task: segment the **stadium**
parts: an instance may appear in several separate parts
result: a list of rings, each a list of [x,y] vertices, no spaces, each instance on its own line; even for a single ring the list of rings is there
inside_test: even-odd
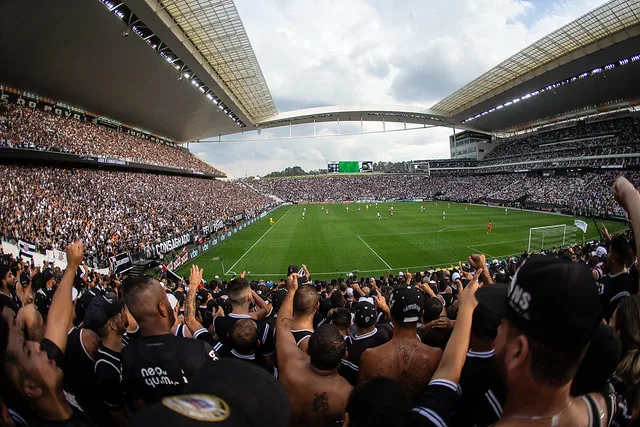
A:
[[[4,362],[1,401],[3,425],[178,425],[192,421],[223,421],[233,425],[303,425],[491,425],[498,423],[570,425],[637,425],[640,411],[640,339],[636,234],[640,226],[640,106],[640,0],[610,0],[546,34],[433,104],[385,105],[356,100],[353,104],[300,103],[301,108],[279,111],[282,95],[270,92],[269,78],[234,0],[90,0],[65,7],[56,2],[25,0],[0,5],[0,53],[7,66],[0,68],[0,226],[2,242],[0,269],[0,356]],[[407,134],[420,135],[422,158],[374,158],[362,141],[358,159],[325,157],[307,175],[292,156],[285,172],[240,177],[222,170],[223,159],[199,154],[208,146],[277,147],[277,141],[303,141],[339,146],[348,138],[376,138],[399,150]],[[426,132],[446,130],[439,142],[449,157],[431,156]],[[31,352],[49,356],[45,369],[30,368]],[[380,396],[379,406],[366,396]]]

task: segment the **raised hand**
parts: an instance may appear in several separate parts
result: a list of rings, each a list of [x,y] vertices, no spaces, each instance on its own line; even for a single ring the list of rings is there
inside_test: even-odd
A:
[[[67,263],[74,268],[79,267],[82,263],[84,255],[84,249],[83,245],[81,241],[77,241],[69,245],[66,249],[67,259]]]
[[[200,284],[202,280],[203,274],[203,269],[197,268],[199,267],[195,264],[191,266],[189,280],[189,285],[197,288]]]

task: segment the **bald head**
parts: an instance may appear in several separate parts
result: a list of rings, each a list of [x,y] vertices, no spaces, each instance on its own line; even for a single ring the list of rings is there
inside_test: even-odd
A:
[[[175,320],[172,309],[164,291],[159,282],[151,277],[147,275],[129,278],[123,283],[124,299],[130,313],[142,328],[146,325],[151,325],[155,324],[156,327],[168,327],[170,329]]]
[[[293,302],[294,308],[294,316],[301,316],[314,314],[317,311],[319,303],[319,296],[314,286],[310,285],[300,285],[295,293]]]
[[[230,334],[230,339],[235,350],[242,354],[249,354],[253,353],[258,341],[258,328],[256,323],[250,319],[240,319],[234,325]]]

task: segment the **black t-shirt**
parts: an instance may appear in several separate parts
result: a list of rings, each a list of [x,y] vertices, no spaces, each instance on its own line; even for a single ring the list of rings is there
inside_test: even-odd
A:
[[[502,406],[506,395],[503,391],[495,364],[494,350],[487,352],[479,352],[469,351],[460,378],[460,386],[462,390],[462,396],[453,419],[453,425],[463,427],[476,425],[479,427],[492,425],[498,421],[502,413]]]
[[[97,384],[97,391],[104,406],[109,411],[116,411],[124,408],[124,397],[122,387],[122,374],[121,353],[109,349],[102,345],[98,349],[98,357],[95,365],[95,369]]]
[[[242,354],[234,349],[229,347],[225,347],[221,342],[214,348],[221,358],[230,358],[243,361],[249,363],[253,364],[260,367],[264,369],[276,378],[278,378],[278,372],[277,368],[272,367],[268,365],[264,358],[260,353],[256,352],[249,354]]]
[[[127,347],[131,342],[131,341],[136,339],[140,337],[140,331],[139,326],[135,331],[129,332],[125,332],[122,339],[123,341],[123,347]]]
[[[218,338],[225,346],[230,347],[232,346],[229,336],[236,322],[241,319],[252,319],[250,315],[244,314],[229,313],[227,316],[216,316],[213,320],[213,328]],[[271,329],[271,325],[267,322],[261,322],[254,320],[258,327],[258,334],[260,341],[259,351],[262,355],[267,356],[273,355],[275,352],[275,343],[273,337],[273,332]],[[194,334],[194,338],[198,338],[198,331]]]
[[[0,293],[0,298],[3,302],[5,307],[9,308],[16,316],[21,306],[21,302],[20,301],[15,294],[15,292],[11,292],[11,296],[6,295],[2,293]]]
[[[434,426],[439,427],[451,425],[451,415],[456,406],[461,394],[460,387],[451,381],[437,379],[431,381],[412,410],[410,426]]]
[[[87,333],[84,329],[73,327],[68,334],[67,348],[64,354],[64,389],[74,395],[84,410],[99,417],[101,415],[95,413],[100,411],[103,408],[96,398],[95,391],[97,385],[95,371],[95,361],[88,353],[82,341],[83,334]]]
[[[122,352],[123,385],[126,403],[134,410],[133,402],[141,401],[148,405],[158,402],[163,397],[181,393],[184,386],[195,372],[205,364],[218,360],[216,353],[210,345],[204,341],[177,337],[169,333],[157,336],[140,337],[132,341]]]
[[[72,411],[72,416],[68,420],[58,421],[43,420],[35,416],[28,424],[32,426],[47,427],[52,426],[61,427],[80,427],[95,426],[87,417],[73,395],[65,391],[65,397]],[[64,354],[62,351],[55,343],[45,338],[40,344],[41,350],[45,352],[49,360],[53,360],[58,367],[63,367],[65,360]]]
[[[614,313],[621,298],[632,295],[634,287],[632,276],[627,272],[623,272],[613,275],[605,275],[598,281],[598,285],[603,312],[603,316],[606,320],[608,322]]]
[[[362,354],[366,349],[376,347],[389,341],[393,334],[393,330],[389,324],[382,324],[374,328],[371,332],[361,335],[356,335],[353,337],[345,336],[345,345],[347,352],[347,357],[341,360],[339,368],[339,373],[353,385],[356,386],[359,370],[359,362]]]

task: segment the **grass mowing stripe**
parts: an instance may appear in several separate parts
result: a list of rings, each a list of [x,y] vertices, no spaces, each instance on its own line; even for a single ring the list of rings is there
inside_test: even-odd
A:
[[[392,268],[379,254],[375,251],[358,235],[357,237],[370,249],[373,254],[377,256],[385,265],[390,271]]]
[[[269,228],[267,230],[245,253],[229,268],[225,274],[228,275],[239,262],[258,244],[282,219],[289,213],[292,208],[292,205],[283,216],[277,221]]]

